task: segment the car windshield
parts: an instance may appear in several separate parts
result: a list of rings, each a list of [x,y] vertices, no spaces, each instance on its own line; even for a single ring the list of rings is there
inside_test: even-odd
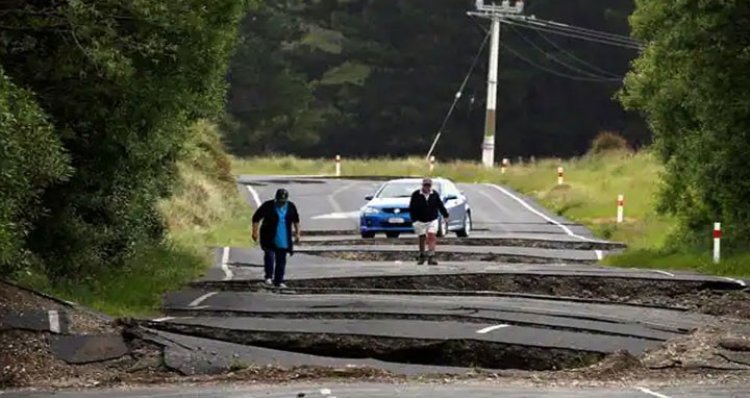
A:
[[[421,186],[420,182],[412,182],[404,181],[402,182],[395,182],[387,183],[379,193],[377,196],[379,198],[404,198],[411,197],[412,193],[420,188]],[[436,186],[432,189],[438,190],[438,186]]]

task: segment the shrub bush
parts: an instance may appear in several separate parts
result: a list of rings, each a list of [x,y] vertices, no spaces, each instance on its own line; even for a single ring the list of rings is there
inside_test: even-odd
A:
[[[624,151],[629,150],[629,146],[627,140],[617,133],[610,131],[602,131],[593,139],[591,146],[591,153],[597,154],[614,151]]]

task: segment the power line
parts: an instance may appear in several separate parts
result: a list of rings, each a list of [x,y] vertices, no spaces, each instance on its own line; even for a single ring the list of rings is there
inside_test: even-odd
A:
[[[607,76],[604,76],[583,70],[573,65],[567,63],[555,56],[549,53],[538,45],[532,40],[522,33],[517,29],[511,25],[511,29],[527,43],[532,47],[544,55],[545,57],[569,70],[591,77],[596,78],[607,78]]]
[[[523,61],[536,68],[559,77],[577,81],[588,82],[611,83],[619,81],[622,81],[623,77],[617,77],[616,75],[611,78],[599,76],[600,77],[587,77],[575,76],[551,69],[535,62],[527,57],[524,56],[515,50],[506,45],[501,44],[503,48],[507,50]],[[471,18],[477,25],[480,28],[484,31],[489,33],[489,30],[474,18]]]
[[[566,50],[545,35],[544,33],[537,31],[536,33],[544,40],[551,45],[557,50],[562,53],[566,55],[573,60],[584,66],[586,66],[592,69],[605,75],[609,75],[611,77],[619,77],[619,75],[604,69],[586,61],[578,57],[573,53]]]
[[[569,37],[597,43],[626,48],[640,50],[644,47],[639,43],[631,40],[627,41],[619,39],[611,39],[607,37],[588,34],[584,32],[578,32],[567,30],[561,30],[553,26],[537,23],[533,23],[523,20],[518,20],[506,18],[502,18],[502,22],[511,25],[520,27]]]
[[[535,62],[509,46],[503,44],[503,48],[507,50],[512,54],[523,61],[536,68],[559,77],[582,82],[608,82],[612,83],[617,82],[621,82],[623,78],[600,78],[575,76],[558,71],[539,64]]]
[[[427,160],[431,157],[440,138],[457,105],[458,102],[462,96],[465,88],[478,63],[481,56],[490,38],[490,32],[487,32],[478,52],[475,56],[471,66],[455,96],[453,102],[438,131],[427,155]]]
[[[519,22],[524,22],[533,25],[537,25],[569,32],[616,41],[619,41],[631,44],[640,45],[641,43],[628,36],[622,35],[601,31],[570,25],[548,20],[538,19],[536,17],[518,16],[508,16],[506,17]]]

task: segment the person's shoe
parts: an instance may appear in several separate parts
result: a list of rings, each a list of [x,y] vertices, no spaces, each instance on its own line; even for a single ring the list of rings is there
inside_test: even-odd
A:
[[[417,261],[417,265],[424,265],[426,261],[426,256],[424,254],[420,254]]]
[[[428,260],[428,265],[434,266],[438,265],[438,262],[434,257],[430,256]]]
[[[282,283],[277,285],[276,284],[276,288],[281,289],[286,289],[289,287],[286,284]]]
[[[271,278],[267,278],[264,283],[269,286],[273,285],[273,282]]]

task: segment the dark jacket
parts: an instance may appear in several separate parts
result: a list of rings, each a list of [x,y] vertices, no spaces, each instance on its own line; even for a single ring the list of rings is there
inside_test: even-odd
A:
[[[409,206],[409,211],[411,215],[412,221],[429,222],[436,220],[441,213],[446,219],[449,215],[439,195],[434,191],[432,191],[427,200],[420,190],[417,190],[412,194]]]
[[[277,250],[275,243],[276,232],[279,219],[276,209],[276,204],[274,200],[270,200],[265,202],[257,209],[252,218],[252,223],[258,223],[262,222],[260,229],[260,245],[263,250]],[[286,251],[293,253],[293,246],[294,242],[292,232],[292,225],[300,221],[298,212],[296,207],[293,202],[288,202],[288,207],[286,217],[286,225],[289,247]]]

